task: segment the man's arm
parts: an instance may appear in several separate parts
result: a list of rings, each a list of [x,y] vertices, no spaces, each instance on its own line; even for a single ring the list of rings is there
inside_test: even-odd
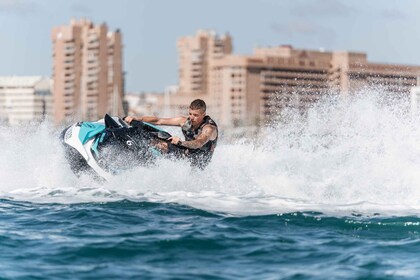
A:
[[[155,116],[144,116],[138,117],[128,116],[124,118],[125,121],[129,123],[134,120],[147,122],[153,124],[158,125],[177,126],[181,126],[187,119],[188,118],[182,116],[178,117],[170,118],[159,118]]]
[[[207,125],[205,126],[204,126],[202,131],[200,135],[195,140],[187,141],[183,141],[181,142],[181,146],[191,149],[198,149],[204,146],[208,141],[213,140],[215,139],[217,135],[217,131],[215,127],[212,125]],[[169,138],[171,139],[173,144],[177,144],[180,142],[180,138],[176,137]]]

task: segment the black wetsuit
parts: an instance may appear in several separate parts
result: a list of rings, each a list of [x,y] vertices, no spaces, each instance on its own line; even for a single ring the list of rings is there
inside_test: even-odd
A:
[[[217,146],[218,134],[215,140],[210,140],[202,147],[198,149],[187,149],[185,154],[191,162],[192,166],[198,167],[203,170],[210,162],[212,158],[216,144]],[[197,129],[193,129],[189,120],[187,120],[186,124],[182,127],[182,131],[184,135],[186,141],[191,141],[196,139],[201,134],[203,127],[207,125],[211,125],[215,127],[217,132],[218,132],[217,124],[207,115],[204,118],[202,123]]]

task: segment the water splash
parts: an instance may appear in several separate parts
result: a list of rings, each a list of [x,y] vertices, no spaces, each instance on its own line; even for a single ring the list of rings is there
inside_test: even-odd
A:
[[[68,203],[90,201],[104,201],[125,199],[180,203],[206,210],[245,215],[279,213],[294,211],[316,211],[338,215],[356,212],[364,214],[380,213],[385,215],[416,214],[420,208],[420,115],[410,115],[408,103],[401,99],[384,99],[382,93],[370,91],[346,98],[334,96],[324,98],[303,116],[298,112],[287,110],[282,112],[281,120],[262,133],[258,141],[252,142],[247,139],[239,139],[234,143],[221,143],[215,152],[214,159],[205,172],[192,171],[187,163],[162,160],[153,168],[139,168],[115,177],[111,181],[101,185],[87,177],[76,178],[67,166],[58,138],[58,131],[48,124],[0,129],[0,175],[2,179],[0,195],[14,199]]]

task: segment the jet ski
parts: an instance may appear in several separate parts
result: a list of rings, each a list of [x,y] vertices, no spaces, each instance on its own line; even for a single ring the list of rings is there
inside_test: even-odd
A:
[[[112,117],[106,114],[103,119],[93,122],[78,122],[65,128],[60,135],[60,139],[64,147],[66,157],[73,172],[77,175],[84,173],[91,174],[96,178],[108,180],[114,175],[133,168],[137,166],[149,166],[154,164],[158,158],[165,156],[172,156],[179,157],[182,153],[182,147],[171,144],[169,138],[172,136],[167,132],[149,123],[140,121],[133,121],[129,124],[119,117]],[[166,141],[168,149],[166,151],[159,148]]]

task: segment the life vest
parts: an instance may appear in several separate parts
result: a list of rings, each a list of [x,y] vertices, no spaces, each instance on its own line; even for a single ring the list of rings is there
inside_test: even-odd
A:
[[[218,130],[217,125],[210,117],[206,115],[203,120],[201,124],[197,129],[193,129],[191,125],[191,121],[188,119],[186,123],[182,127],[182,131],[184,135],[186,141],[191,141],[196,139],[201,134],[203,127],[207,125],[211,125],[215,127],[217,132],[216,139],[210,140],[202,147],[198,149],[188,149],[186,155],[190,160],[193,166],[196,166],[203,169],[209,164],[212,158],[215,148],[217,144],[218,136]]]

